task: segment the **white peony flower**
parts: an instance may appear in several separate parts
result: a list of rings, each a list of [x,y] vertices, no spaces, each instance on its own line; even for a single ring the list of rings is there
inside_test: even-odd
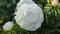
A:
[[[3,29],[6,30],[11,30],[12,26],[13,26],[13,22],[7,22],[7,23],[3,25]]]
[[[43,12],[41,8],[31,0],[22,0],[19,2],[18,3],[16,9],[18,10],[14,13],[16,14],[15,18],[18,25],[22,28],[26,30],[33,31],[37,30],[40,26],[41,28],[41,23],[43,22],[44,18]]]

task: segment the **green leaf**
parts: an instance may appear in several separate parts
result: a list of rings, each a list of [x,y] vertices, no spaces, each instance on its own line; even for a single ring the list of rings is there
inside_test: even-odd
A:
[[[12,30],[24,32],[27,31],[21,28],[20,27],[19,25],[15,23],[12,29]]]

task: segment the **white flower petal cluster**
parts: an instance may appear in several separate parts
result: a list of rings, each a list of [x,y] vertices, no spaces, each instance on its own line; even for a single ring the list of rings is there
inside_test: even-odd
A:
[[[12,26],[13,26],[13,22],[7,22],[7,23],[3,25],[3,29],[6,30],[11,30]]]
[[[37,30],[39,27],[41,27],[41,24],[43,21],[44,20],[44,15],[43,15],[43,12],[42,9],[36,4],[32,0],[28,1],[28,0],[21,0],[20,2],[18,2],[16,9],[18,10],[15,12],[16,16],[15,16],[16,21],[19,26],[22,28],[26,30],[33,31]],[[21,1],[22,1],[22,2]],[[20,2],[21,2],[21,3]]]

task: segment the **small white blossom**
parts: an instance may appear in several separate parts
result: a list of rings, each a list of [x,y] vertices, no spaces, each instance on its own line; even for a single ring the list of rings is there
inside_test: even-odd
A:
[[[33,31],[37,30],[40,26],[41,28],[41,23],[43,22],[44,18],[43,12],[41,8],[31,0],[22,0],[19,2],[18,3],[16,9],[18,10],[14,13],[16,14],[15,18],[18,25],[22,28],[26,30]]]
[[[11,30],[12,26],[13,26],[13,22],[7,22],[7,23],[3,25],[3,29],[6,30]]]

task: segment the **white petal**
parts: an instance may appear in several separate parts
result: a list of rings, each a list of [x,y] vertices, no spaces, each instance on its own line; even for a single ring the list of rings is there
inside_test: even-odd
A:
[[[16,14],[15,18],[18,25],[22,28],[26,30],[33,31],[34,31],[41,27],[41,23],[43,22],[44,18],[43,12],[41,8],[36,4],[34,2],[30,3],[26,2],[28,3],[24,3],[19,6],[17,4],[17,7],[20,7],[16,9],[18,10],[14,13]],[[19,4],[19,3],[18,2],[18,4]]]
[[[13,22],[7,22],[7,23],[3,25],[3,29],[6,30],[11,30],[12,26],[13,26]]]

